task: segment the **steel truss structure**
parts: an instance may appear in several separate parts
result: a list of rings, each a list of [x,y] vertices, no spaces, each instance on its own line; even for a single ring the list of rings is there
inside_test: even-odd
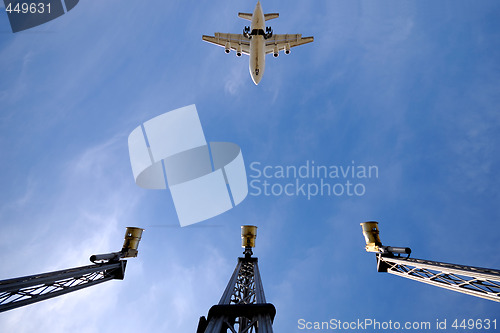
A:
[[[394,257],[391,255],[377,254],[378,272],[386,272],[403,277],[462,293],[482,298],[500,302],[500,270],[461,265],[420,259]]]
[[[198,328],[197,333],[220,333],[224,332],[241,333],[273,333],[272,324],[276,311],[274,305],[266,302],[264,291],[258,266],[258,259],[246,254],[245,258],[238,258],[238,262],[218,305],[212,306],[208,314],[207,318],[201,316]]]
[[[123,279],[127,260],[121,260],[119,261],[112,261],[105,263],[79,267],[47,273],[40,274],[5,280],[0,281],[0,312],[5,311],[65,294],[114,279]]]

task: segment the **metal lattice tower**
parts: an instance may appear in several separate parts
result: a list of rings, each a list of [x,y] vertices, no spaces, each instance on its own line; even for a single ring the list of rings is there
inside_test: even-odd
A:
[[[454,291],[478,297],[495,301],[500,303],[500,270],[440,262],[422,259],[408,258],[411,251],[409,248],[401,248],[397,247],[383,246],[380,240],[377,222],[366,222],[361,223],[366,242],[366,252],[377,252],[377,268],[379,272],[386,272],[403,277]],[[401,254],[408,254],[406,258],[402,257]]]
[[[85,266],[64,270],[12,279],[0,281],[0,312],[9,310],[62,295],[74,291],[114,279],[123,279],[126,264],[126,260],[121,260],[115,263],[108,263],[101,265],[93,265]]]
[[[273,333],[272,324],[276,311],[274,305],[266,302],[262,283],[258,266],[258,259],[253,257],[252,248],[255,244],[256,231],[257,227],[251,226],[242,226],[242,240],[245,257],[238,258],[238,263],[218,304],[211,307],[208,314],[207,318],[201,316],[198,328],[196,333],[220,333],[224,332],[243,333]]]
[[[380,268],[389,273],[429,284],[443,288],[495,301],[500,303],[500,270],[491,269],[460,265],[420,259],[385,257],[381,254],[377,254]]]
[[[127,261],[120,258],[136,257],[138,252],[137,250],[143,229],[129,227],[126,232],[124,244],[121,252],[117,252],[91,256],[90,260],[96,264],[46,273],[4,280],[0,281],[0,312],[6,311],[62,295],[114,279],[118,279],[123,280]]]

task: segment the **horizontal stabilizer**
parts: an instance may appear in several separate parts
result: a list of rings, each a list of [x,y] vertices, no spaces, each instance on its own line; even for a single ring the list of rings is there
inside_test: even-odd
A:
[[[271,13],[267,14],[264,14],[265,21],[271,20],[272,19],[277,18],[279,17],[279,13]]]
[[[252,19],[253,14],[249,13],[240,13],[242,12],[238,13],[238,16],[241,18],[251,21]]]

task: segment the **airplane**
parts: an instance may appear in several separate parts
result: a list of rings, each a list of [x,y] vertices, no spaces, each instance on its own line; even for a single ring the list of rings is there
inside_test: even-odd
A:
[[[225,53],[229,54],[231,49],[236,51],[236,55],[239,57],[243,54],[249,55],[249,70],[253,81],[257,86],[262,78],[265,68],[265,54],[273,53],[274,57],[279,57],[279,51],[284,50],[284,54],[290,54],[290,48],[307,43],[313,42],[314,38],[312,36],[303,38],[301,34],[273,34],[271,27],[266,27],[264,22],[279,17],[279,13],[274,13],[264,14],[259,0],[253,13],[238,13],[238,17],[251,21],[251,27],[246,26],[243,30],[243,34],[216,33],[212,36],[203,35],[202,40],[225,48]]]

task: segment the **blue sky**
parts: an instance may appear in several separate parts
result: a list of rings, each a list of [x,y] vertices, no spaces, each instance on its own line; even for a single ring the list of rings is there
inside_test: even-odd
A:
[[[500,106],[500,4],[496,1],[288,1],[261,1],[264,12],[280,12],[280,18],[268,22],[276,33],[298,33],[315,37],[314,43],[292,49],[291,55],[268,56],[263,81],[255,87],[248,72],[248,56],[239,58],[201,40],[201,35],[217,32],[241,32],[246,22],[236,16],[238,12],[253,12],[255,1],[157,1],[145,3],[119,0],[81,1],[73,10],[50,23],[12,35],[5,12],[0,12],[0,180],[0,221],[2,229],[0,280],[87,264],[91,254],[120,250],[125,226],[145,227],[139,257],[129,261],[125,281],[114,281],[0,315],[0,329],[7,332],[137,332],[194,332],[198,321],[220,297],[240,254],[240,225],[258,225],[257,249],[267,299],[276,306],[275,332],[299,332],[297,321],[353,320],[371,318],[381,321],[424,321],[499,318],[496,303],[376,272],[375,257],[365,252],[359,222],[378,220],[383,244],[412,247],[413,257],[500,269],[499,222]],[[379,178],[358,180],[367,188],[363,196],[318,196],[310,200],[299,196],[248,196],[240,205],[224,214],[192,227],[180,228],[169,191],[147,191],[135,186],[128,155],[127,136],[136,126],[160,114],[195,103],[208,141],[232,141],[241,147],[248,174],[250,164],[300,166],[310,160],[321,166],[377,165]]]

